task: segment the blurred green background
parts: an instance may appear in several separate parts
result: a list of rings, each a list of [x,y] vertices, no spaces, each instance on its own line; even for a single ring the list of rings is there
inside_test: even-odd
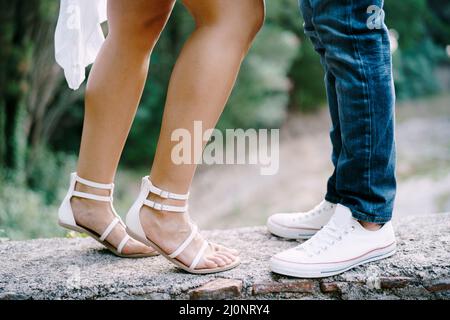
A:
[[[68,89],[61,70],[54,62],[53,36],[59,8],[59,0],[0,0],[0,237],[18,239],[66,235],[64,231],[56,226],[56,209],[66,190],[68,173],[74,169],[82,127],[83,107],[83,88],[75,92]],[[310,42],[303,35],[302,20],[295,0],[267,0],[267,16],[266,23],[244,63],[235,88],[219,124],[219,128],[282,128],[290,116],[312,117],[326,106],[322,68]],[[385,0],[386,19],[396,49],[393,53],[395,82],[398,101],[406,105],[411,101],[440,99],[437,108],[450,109],[449,87],[450,61],[450,2],[435,0]],[[170,73],[182,45],[194,27],[192,19],[182,4],[178,3],[152,57],[150,76],[130,135],[121,162],[122,181],[135,180],[148,171],[155,150]],[[126,188],[118,188],[118,206],[124,211],[129,202]]]

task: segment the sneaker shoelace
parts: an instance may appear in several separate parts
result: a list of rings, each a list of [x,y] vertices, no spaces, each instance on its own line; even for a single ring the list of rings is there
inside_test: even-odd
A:
[[[329,209],[331,205],[327,204],[323,204],[321,203],[317,205],[314,208],[303,214],[297,216],[297,219],[300,220],[307,218],[309,218],[320,214],[324,211]]]
[[[319,254],[335,244],[337,241],[341,241],[343,237],[349,233],[354,229],[354,226],[343,228],[338,226],[332,221],[331,221],[326,225],[319,231],[309,240],[303,243],[297,247],[297,250],[305,250],[309,256],[311,256]]]

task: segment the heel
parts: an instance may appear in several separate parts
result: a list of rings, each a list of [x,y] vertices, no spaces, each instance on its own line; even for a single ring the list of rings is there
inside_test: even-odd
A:
[[[131,238],[127,232],[116,248],[106,240],[116,226],[121,225],[126,229],[126,225],[125,224],[115,210],[112,203],[113,201],[113,196],[114,184],[104,184],[91,181],[81,178],[75,172],[71,174],[70,185],[67,193],[58,211],[58,224],[64,228],[81,233],[85,233],[103,245],[116,255],[122,257],[147,257],[156,255],[158,253],[155,252],[143,254],[133,254],[127,255],[121,253],[126,244]],[[71,197],[75,197],[87,199],[104,202],[108,202],[115,217],[104,230],[101,235],[87,228],[77,224],[75,220],[71,203]],[[105,190],[109,190],[110,196],[102,196],[90,193],[82,192],[75,190],[75,186],[77,182],[90,187]]]

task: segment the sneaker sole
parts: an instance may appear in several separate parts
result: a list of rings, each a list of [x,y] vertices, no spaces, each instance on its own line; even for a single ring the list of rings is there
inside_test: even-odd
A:
[[[387,258],[395,254],[396,250],[396,244],[394,243],[385,248],[373,251],[369,254],[364,255],[358,259],[355,259],[351,264],[345,264],[341,263],[338,267],[332,269],[322,270],[318,270],[313,272],[310,270],[300,270],[291,265],[293,264],[280,261],[271,261],[271,268],[272,272],[279,274],[300,278],[319,278],[328,277],[340,274],[351,269],[364,264]]]
[[[287,239],[300,240],[306,240],[312,237],[318,230],[315,231],[310,229],[297,228],[293,228],[285,227],[281,225],[275,223],[268,219],[267,223],[267,227],[268,229],[273,235]]]

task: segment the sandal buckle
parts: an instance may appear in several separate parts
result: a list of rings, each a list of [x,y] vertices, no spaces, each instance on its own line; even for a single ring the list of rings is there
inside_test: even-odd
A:
[[[161,198],[168,199],[170,194],[168,191],[162,190],[161,191],[159,195]]]
[[[154,203],[154,209],[161,211],[163,210],[164,205],[160,203]]]

